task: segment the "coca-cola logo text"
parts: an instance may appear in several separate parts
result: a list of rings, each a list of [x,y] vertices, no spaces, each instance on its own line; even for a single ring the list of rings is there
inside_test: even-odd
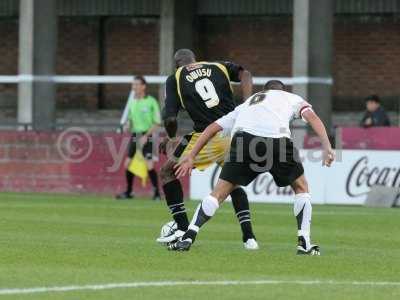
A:
[[[252,191],[255,195],[273,195],[290,196],[294,194],[290,186],[284,187],[278,187],[275,183],[272,177],[269,173],[264,173],[260,175],[250,184]],[[219,175],[220,168],[218,166],[214,168],[211,178],[211,189],[212,191],[218,179]]]
[[[357,197],[366,194],[369,190],[371,186],[376,185],[381,185],[395,187],[400,187],[400,167],[394,166],[390,167],[386,166],[382,167],[375,166],[371,167],[368,165],[369,161],[368,156],[363,156],[357,161],[351,169],[347,177],[346,184],[346,193],[351,197]]]

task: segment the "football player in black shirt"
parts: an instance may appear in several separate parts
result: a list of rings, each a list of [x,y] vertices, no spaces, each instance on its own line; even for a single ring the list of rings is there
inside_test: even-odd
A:
[[[244,69],[239,65],[229,62],[196,62],[194,53],[188,49],[181,49],[176,52],[174,57],[177,69],[175,73],[168,77],[166,84],[166,95],[164,113],[164,124],[171,143],[176,139],[177,125],[177,115],[180,110],[186,110],[194,124],[194,131],[182,138],[162,168],[160,173],[167,204],[177,225],[177,230],[166,237],[161,237],[156,240],[162,243],[170,243],[180,238],[187,229],[189,223],[183,201],[183,193],[180,181],[176,177],[174,173],[174,166],[180,157],[191,150],[203,130],[210,124],[235,109],[231,82],[240,82],[243,98],[248,98],[252,92],[252,80],[250,72]],[[245,191],[241,188],[237,188],[231,194],[234,209],[242,230],[242,237],[245,249],[256,250],[258,246],[252,228],[248,200]],[[195,167],[202,171],[214,163],[222,165],[227,151],[230,145],[230,138],[222,135],[216,135],[196,158]]]

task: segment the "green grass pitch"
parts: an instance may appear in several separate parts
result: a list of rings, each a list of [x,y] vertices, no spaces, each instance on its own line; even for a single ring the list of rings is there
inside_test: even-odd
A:
[[[143,199],[130,201],[116,201],[110,198],[90,196],[77,196],[1,193],[0,198],[0,299],[173,299],[363,299],[400,299],[400,211],[396,209],[374,209],[359,207],[329,206],[314,206],[313,225],[313,240],[321,245],[322,257],[300,257],[295,255],[296,237],[295,223],[291,205],[251,204],[255,232],[261,247],[260,251],[248,252],[243,249],[239,228],[230,203],[225,203],[213,219],[204,227],[191,251],[184,253],[171,253],[155,242],[162,224],[170,220],[165,203]],[[197,281],[235,281],[276,280],[278,283],[231,285],[197,285],[123,287],[104,290],[85,290],[4,295],[4,289],[119,283],[179,281]],[[197,202],[189,201],[187,206],[190,217]],[[310,281],[310,284],[300,284],[295,281]]]

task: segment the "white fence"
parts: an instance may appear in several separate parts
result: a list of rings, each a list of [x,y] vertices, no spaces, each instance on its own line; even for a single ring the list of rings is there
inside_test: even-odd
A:
[[[27,74],[20,74],[18,75],[0,75],[0,84],[16,84],[26,82],[53,82],[56,84],[130,84],[135,76],[133,75],[59,75],[47,76]],[[253,83],[256,85],[263,85],[268,81],[273,79],[280,80],[286,85],[303,84],[314,83],[332,85],[333,83],[332,78],[316,77],[253,77]],[[168,76],[152,75],[145,75],[144,77],[149,84],[164,84]],[[121,125],[125,124],[127,117],[128,102],[134,97],[130,94],[121,117],[120,122]]]
[[[59,84],[126,84],[132,82],[134,75],[65,75],[44,76],[25,74],[21,74],[19,75],[0,75],[0,83],[14,84],[22,82],[29,82],[38,81],[53,82]],[[332,78],[316,77],[253,77],[253,81],[255,85],[263,85],[269,80],[275,79],[276,80],[281,80],[285,85],[302,84],[315,83],[331,85],[333,84]],[[149,84],[161,84],[165,83],[167,76],[151,75],[146,75],[145,78]]]

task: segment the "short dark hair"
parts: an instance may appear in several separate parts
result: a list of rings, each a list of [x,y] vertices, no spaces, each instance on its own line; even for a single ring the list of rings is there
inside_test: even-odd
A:
[[[282,81],[276,80],[269,80],[264,86],[264,90],[285,90],[285,86]]]
[[[176,66],[179,67],[187,65],[195,62],[196,60],[195,54],[194,54],[192,50],[183,48],[176,51],[175,55],[174,53],[174,58]]]
[[[147,82],[144,77],[145,76],[137,75],[134,77],[134,80],[137,80],[142,81],[140,82],[144,85],[147,85]]]
[[[369,95],[369,96],[365,98],[365,102],[372,101],[377,102],[375,103],[380,103],[381,101],[379,96],[375,94],[371,95]]]

